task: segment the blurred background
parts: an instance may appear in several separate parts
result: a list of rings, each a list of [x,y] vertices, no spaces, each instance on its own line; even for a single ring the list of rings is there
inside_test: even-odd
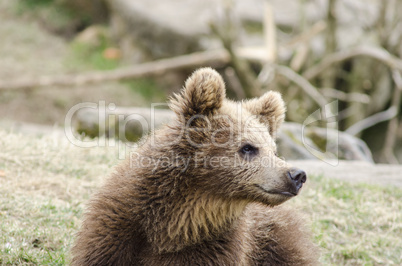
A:
[[[323,132],[320,128],[330,128],[330,132],[339,132],[339,152],[331,155],[343,159],[371,161],[396,164],[402,162],[401,94],[402,90],[402,0],[300,0],[296,1],[264,0],[168,0],[164,1],[98,0],[0,0],[0,127],[15,130],[41,132],[54,127],[63,127],[66,112],[77,103],[106,101],[120,107],[149,108],[151,103],[163,103],[170,94],[179,90],[187,76],[198,67],[212,66],[222,74],[227,84],[229,98],[239,100],[259,96],[269,89],[281,92],[287,105],[287,123],[279,139],[282,154],[285,158],[308,159],[313,156],[300,149],[301,126],[310,115],[330,104],[332,110],[321,112],[336,117],[315,119],[307,135],[309,145],[320,151],[328,150],[328,131]],[[95,137],[100,132],[91,114],[83,114],[76,118],[75,128],[79,133]],[[127,140],[136,140],[138,136],[128,134]]]

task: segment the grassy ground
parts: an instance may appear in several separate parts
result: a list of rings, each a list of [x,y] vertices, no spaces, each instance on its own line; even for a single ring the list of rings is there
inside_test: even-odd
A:
[[[74,234],[77,230],[84,203],[92,192],[117,162],[115,153],[104,148],[86,149],[78,148],[58,139],[47,137],[41,139],[7,134],[0,131],[0,264],[54,264],[61,265],[68,264],[68,255]]]
[[[312,222],[312,228],[317,242],[322,248],[322,260],[323,264],[340,265],[402,265],[402,190],[398,188],[383,187],[363,184],[353,183],[313,176],[309,179],[308,188],[292,203],[298,206],[307,214],[307,218]]]
[[[116,148],[92,148],[88,149],[78,148],[60,139],[47,136],[41,138],[11,134],[0,130],[0,264],[14,264],[63,265],[69,263],[69,251],[75,233],[79,227],[84,205],[95,188],[99,187],[103,180],[118,162]],[[306,215],[306,219],[311,221],[315,239],[322,249],[321,261],[326,265],[400,265],[402,261],[402,189],[370,186],[362,184],[348,183],[337,180],[329,180],[324,177],[310,177],[306,187],[301,195],[287,204],[302,210]]]

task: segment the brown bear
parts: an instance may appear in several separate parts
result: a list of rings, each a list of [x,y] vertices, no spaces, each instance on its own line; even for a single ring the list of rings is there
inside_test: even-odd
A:
[[[182,92],[171,99],[170,107],[176,114],[176,119],[153,133],[114,173],[91,201],[72,251],[72,265],[300,265],[317,265],[317,249],[294,210],[289,210],[278,205],[297,195],[306,179],[306,172],[292,167],[276,156],[275,135],[284,118],[285,106],[279,93],[270,91],[259,98],[241,102],[234,102],[225,98],[225,86],[220,74],[209,68],[196,70],[186,82]]]

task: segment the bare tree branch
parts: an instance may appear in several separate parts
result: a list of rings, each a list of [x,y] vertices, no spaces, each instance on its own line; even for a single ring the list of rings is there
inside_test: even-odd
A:
[[[362,93],[346,93],[342,91],[331,88],[324,88],[322,89],[321,90],[322,94],[326,96],[327,97],[335,98],[343,101],[350,102],[369,103],[371,98],[367,95]]]
[[[264,36],[267,53],[266,63],[271,61],[271,63],[276,62],[277,54],[277,47],[276,40],[277,42],[276,33],[276,28],[272,6],[267,2],[269,1],[264,1]]]
[[[306,43],[308,42],[317,35],[323,31],[327,28],[327,25],[325,21],[319,21],[316,23],[308,30],[295,37],[289,41],[281,45],[281,47],[284,47],[289,49],[300,44]]]
[[[227,14],[224,22],[220,23],[211,23],[210,26],[211,30],[218,36],[227,52],[230,56],[230,62],[242,86],[245,93],[246,97],[250,98],[260,96],[261,90],[261,85],[257,79],[255,75],[245,59],[239,56],[236,52],[233,46],[235,33],[233,34],[234,28]]]
[[[328,0],[327,2],[328,4],[326,21],[327,23],[327,28],[325,32],[325,56],[332,53],[336,51],[338,46],[337,31],[338,24],[337,20],[337,16],[336,12],[337,10],[336,6],[337,0]],[[323,72],[322,79],[322,83],[324,87],[334,87],[336,78],[336,70],[330,67],[327,71]]]
[[[306,44],[302,44],[304,45],[301,45],[296,49],[295,54],[292,59],[290,63],[290,67],[295,71],[299,71],[307,59],[310,51],[310,47]]]
[[[344,50],[327,56],[319,63],[307,70],[302,74],[306,79],[310,80],[316,77],[326,69],[332,65],[340,62],[344,61],[353,57],[362,56],[367,56],[377,60],[383,63],[392,69],[397,69],[402,71],[402,60],[392,55],[386,50],[381,48],[367,47],[360,47],[349,50]]]
[[[391,106],[390,108],[385,111],[379,112],[356,123],[344,131],[352,135],[356,135],[365,129],[373,126],[381,122],[389,120],[393,118],[397,115],[397,108],[394,107],[396,106]]]
[[[280,65],[275,65],[275,69],[277,70],[277,73],[287,78],[295,83],[299,86],[321,107],[325,106],[327,103],[326,99],[325,99],[311,83],[303,77],[288,67]]]
[[[233,68],[229,66],[230,67],[226,67],[224,73],[227,80],[227,81],[238,99],[242,99],[246,98],[246,96],[241,84]]]

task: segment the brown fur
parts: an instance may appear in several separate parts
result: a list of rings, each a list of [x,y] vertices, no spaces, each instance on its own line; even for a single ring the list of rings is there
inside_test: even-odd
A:
[[[280,95],[274,92],[269,92],[259,98],[242,103],[236,103],[225,99],[224,82],[218,73],[206,67],[197,71],[189,78],[182,92],[171,101],[171,109],[175,111],[178,118],[164,128],[154,132],[154,138],[149,139],[124,163],[117,170],[91,201],[73,249],[72,265],[306,265],[317,264],[316,249],[297,214],[278,205],[290,198],[273,191],[288,191],[289,186],[288,173],[290,166],[275,156],[276,148],[274,141],[275,134],[284,117],[285,107]],[[258,147],[258,152],[252,156],[242,155],[239,150],[245,143]],[[139,164],[144,158],[155,163]],[[267,158],[264,165],[259,158]],[[165,163],[161,163],[161,159],[166,158]]]

